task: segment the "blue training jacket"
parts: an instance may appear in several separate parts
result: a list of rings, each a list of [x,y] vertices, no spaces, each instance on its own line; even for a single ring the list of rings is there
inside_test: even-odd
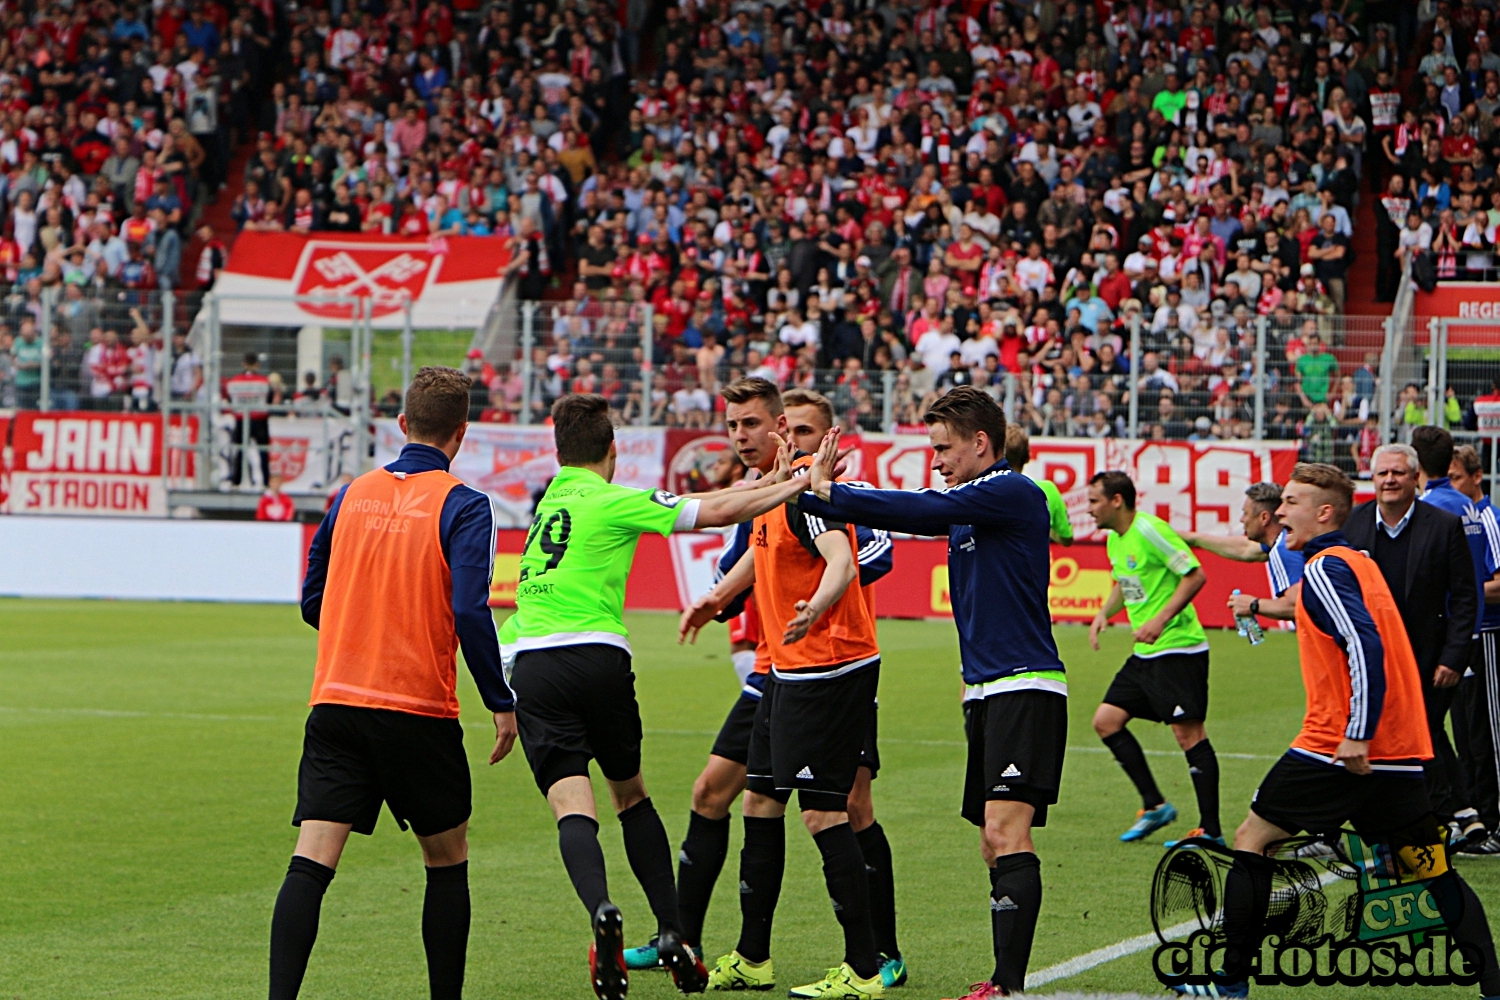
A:
[[[1491,545],[1480,511],[1473,501],[1455,489],[1447,477],[1429,479],[1427,488],[1420,499],[1458,516],[1461,520],[1473,562],[1478,593],[1478,613],[1470,631],[1477,638],[1487,610],[1484,595],[1484,583],[1492,577],[1497,568],[1492,560]]]
[[[1274,597],[1279,597],[1302,580],[1304,560],[1304,552],[1290,550],[1287,546],[1287,534],[1284,528],[1274,544],[1268,547],[1262,544],[1262,549],[1267,555],[1267,575]]]
[[[514,711],[514,697],[504,677],[496,627],[488,604],[493,567],[496,527],[488,496],[460,483],[445,498],[439,526],[442,549],[450,568],[455,629],[467,664],[487,708],[493,713]],[[336,520],[347,487],[340,490],[311,541],[301,603],[303,619],[312,627],[318,628]],[[396,461],[384,466],[388,471],[411,473],[449,469],[448,459],[440,449],[420,444],[406,444]]]
[[[949,593],[960,641],[960,654],[967,701],[1020,689],[1041,689],[1066,694],[1066,682],[1059,677],[1028,677],[1041,671],[1061,675],[1063,668],[1052,634],[1047,590],[1050,576],[1049,515],[1044,493],[1033,481],[1017,473],[1002,459],[973,481],[946,489],[909,491],[876,489],[857,484],[835,483],[828,503],[806,493],[797,502],[812,515],[915,534],[948,536]]]

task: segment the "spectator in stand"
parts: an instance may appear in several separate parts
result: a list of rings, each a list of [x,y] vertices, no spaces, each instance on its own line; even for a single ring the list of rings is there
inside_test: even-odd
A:
[[[281,491],[285,481],[280,474],[269,476],[267,486],[257,505],[256,520],[285,522],[294,520],[296,516],[295,503],[291,497]]]
[[[1305,351],[1295,359],[1294,369],[1298,378],[1298,390],[1303,406],[1311,409],[1316,403],[1328,403],[1333,381],[1339,370],[1338,361],[1332,353],[1325,351],[1321,337],[1316,333],[1309,333],[1304,340]],[[1310,459],[1310,461],[1325,461],[1325,459]]]

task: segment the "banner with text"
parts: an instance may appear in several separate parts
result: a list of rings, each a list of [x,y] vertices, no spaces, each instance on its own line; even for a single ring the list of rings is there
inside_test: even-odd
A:
[[[357,474],[353,427],[348,420],[317,417],[286,417],[272,416],[269,421],[271,438],[270,461],[272,474],[283,476],[283,491],[293,494],[327,494],[342,474]]]
[[[9,513],[164,517],[168,514],[163,474],[163,420],[159,414],[23,412],[16,415],[12,429]],[[193,464],[191,451],[172,450],[172,476],[191,477]],[[168,428],[173,442],[186,444],[196,440],[197,420]]]
[[[534,496],[538,498],[557,471],[552,427],[470,423],[461,450],[451,466],[452,473],[471,486],[491,496],[499,527],[526,527],[530,522]],[[617,454],[615,483],[645,489],[660,489],[664,476],[663,460],[667,431],[659,428],[619,428],[615,431]],[[375,420],[376,464],[381,465],[394,461],[405,441],[394,419]]]
[[[1276,441],[1216,442],[1176,442],[1111,439],[1036,438],[1030,441],[1031,459],[1024,472],[1035,479],[1051,479],[1063,494],[1076,538],[1102,540],[1087,511],[1087,482],[1097,471],[1122,470],[1130,474],[1138,490],[1137,506],[1168,521],[1177,530],[1236,535],[1245,488],[1265,479],[1286,483],[1297,460],[1297,443]],[[889,489],[944,488],[943,478],[931,469],[933,454],[924,435],[872,435],[864,435],[848,458],[847,477]]]

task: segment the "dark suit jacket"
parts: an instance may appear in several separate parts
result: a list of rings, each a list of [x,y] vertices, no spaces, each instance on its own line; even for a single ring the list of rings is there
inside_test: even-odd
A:
[[[1405,581],[1386,580],[1398,600],[1404,597],[1406,611],[1405,624],[1422,677],[1429,682],[1438,664],[1461,672],[1466,667],[1478,609],[1473,563],[1460,518],[1420,499],[1405,530],[1412,533]],[[1375,500],[1356,507],[1342,529],[1353,548],[1370,553],[1373,558],[1379,513]]]

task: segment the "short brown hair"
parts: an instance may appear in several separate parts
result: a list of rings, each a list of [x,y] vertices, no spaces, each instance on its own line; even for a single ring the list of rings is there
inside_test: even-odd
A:
[[[1461,464],[1466,474],[1473,475],[1481,471],[1483,467],[1481,458],[1477,450],[1472,445],[1464,445],[1454,448],[1453,460]]]
[[[425,442],[446,443],[467,422],[470,408],[470,392],[472,384],[470,377],[455,369],[441,366],[426,366],[417,371],[406,393],[404,407],[408,436]]]
[[[1450,432],[1440,427],[1428,425],[1418,427],[1412,432],[1411,444],[1417,453],[1421,470],[1430,478],[1439,478],[1446,477],[1453,458],[1454,440]]]
[[[929,425],[943,422],[952,434],[971,440],[981,431],[985,433],[998,458],[1004,451],[1006,439],[1006,419],[1003,411],[990,395],[972,386],[957,386],[933,402],[924,416],[924,422]]]
[[[726,402],[732,404],[746,404],[755,399],[762,399],[767,410],[773,417],[782,414],[784,410],[782,395],[776,384],[763,377],[753,376],[738,379],[725,386],[720,393]]]
[[[556,449],[556,459],[559,465],[572,466],[597,464],[605,459],[614,440],[614,431],[606,398],[597,394],[572,394],[561,397],[554,403],[551,411]]]
[[[1136,505],[1137,491],[1134,482],[1127,473],[1119,470],[1100,471],[1090,478],[1089,485],[1098,487],[1106,500],[1118,496],[1122,497],[1125,509],[1134,511]]]
[[[1029,441],[1029,436],[1026,430],[1018,425],[1007,425],[1005,433],[1005,458],[1014,470],[1021,471],[1030,460]]]
[[[1340,527],[1348,517],[1353,505],[1354,485],[1346,473],[1334,465],[1325,463],[1297,463],[1289,481],[1302,483],[1315,487],[1328,495],[1328,501],[1335,509],[1335,528]]]
[[[784,408],[794,406],[811,406],[817,409],[830,429],[836,422],[833,407],[827,397],[817,391],[801,388],[794,388],[781,393],[780,398]]]

